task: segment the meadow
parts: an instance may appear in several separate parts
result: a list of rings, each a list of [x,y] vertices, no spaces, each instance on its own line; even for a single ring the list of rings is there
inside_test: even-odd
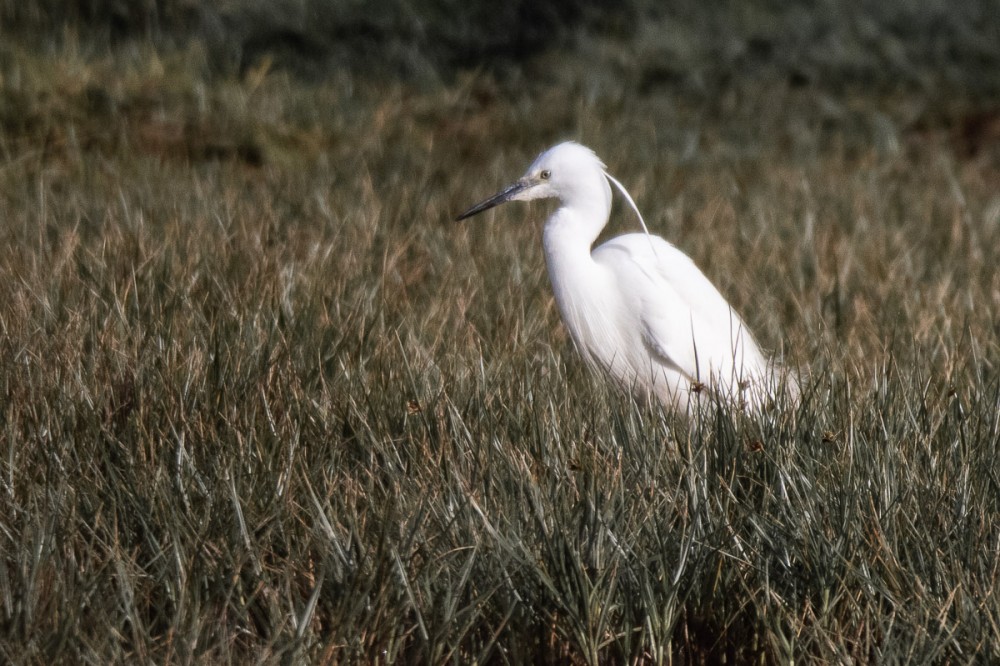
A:
[[[229,74],[213,71],[210,52],[196,42],[167,48],[140,40],[99,47],[67,30],[54,42],[5,41],[0,48],[0,660],[6,663],[985,663],[1000,656],[1000,88],[975,91],[931,71],[901,85],[845,80],[824,86],[808,72],[680,75],[647,51],[597,40],[578,43],[574,57],[545,52],[506,72],[467,69],[433,83],[367,78],[350,69],[304,78],[265,57]],[[538,151],[569,137],[591,146],[630,190],[650,227],[690,255],[744,317],[762,342],[807,377],[801,402],[750,415],[720,407],[692,421],[627,395],[586,370],[561,326],[545,273],[539,233],[552,204],[512,205],[459,224],[453,216],[519,175]],[[638,227],[619,200],[606,236]]]

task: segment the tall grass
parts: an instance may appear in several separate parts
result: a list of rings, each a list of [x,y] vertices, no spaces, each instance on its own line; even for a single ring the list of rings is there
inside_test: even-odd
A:
[[[2,61],[0,323],[0,658],[11,663],[73,662],[679,662],[978,662],[1000,654],[997,308],[1000,229],[999,163],[988,147],[969,153],[946,122],[964,106],[913,94],[878,98],[754,80],[691,99],[665,89],[639,96],[629,91],[642,74],[609,88],[567,69],[565,86],[502,86],[475,75],[429,91],[340,77],[311,87],[263,67],[240,79],[211,80],[197,47],[170,55],[135,47],[108,58],[71,45],[48,55],[8,46]],[[518,174],[538,150],[568,136],[592,145],[636,197],[652,228],[692,255],[770,346],[809,374],[802,402],[753,417],[718,409],[690,422],[622,394],[585,370],[569,345],[548,291],[538,240],[546,206],[508,208],[464,226],[450,222],[455,212]],[[633,224],[618,213],[612,234]]]

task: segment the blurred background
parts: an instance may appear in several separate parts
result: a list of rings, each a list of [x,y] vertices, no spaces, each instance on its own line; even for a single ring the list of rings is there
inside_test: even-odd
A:
[[[417,106],[412,96],[452,91],[463,99],[425,101],[422,118],[450,112],[455,123],[436,135],[459,140],[463,156],[484,159],[492,152],[470,113],[506,102],[524,109],[546,99],[550,109],[526,132],[491,119],[482,123],[498,143],[521,146],[526,155],[560,138],[588,139],[604,154],[622,138],[591,139],[587,118],[637,100],[659,100],[658,110],[628,108],[632,131],[647,136],[650,150],[679,160],[698,156],[711,126],[740,153],[763,141],[812,156],[832,145],[893,151],[911,140],[942,139],[959,159],[974,158],[992,167],[1000,160],[1000,4],[997,0],[857,2],[847,3],[832,0],[721,2],[631,0],[610,6],[596,0],[481,2],[374,0],[224,0],[216,3],[193,0],[39,0],[30,3],[0,0],[0,63],[8,69],[0,85],[0,122],[11,137],[27,138],[54,119],[132,120],[147,126],[150,106],[187,105],[195,82],[208,89],[202,110],[220,118],[212,86],[222,81],[240,81],[252,89],[270,77],[327,90],[337,110],[368,105],[373,97],[395,91]],[[232,156],[254,165],[316,148],[316,136],[300,141],[276,140],[265,116],[233,131],[187,113],[180,127],[147,127],[141,142],[154,151],[200,159]],[[121,70],[109,71],[107,60],[147,62],[151,52],[166,58],[164,77],[146,71],[144,84],[129,87]],[[31,71],[30,58],[51,62],[75,57],[79,68],[60,83]],[[106,146],[116,141],[95,129],[80,128],[85,138]],[[284,109],[280,123],[299,127],[302,122]],[[694,136],[684,125],[685,114],[700,126]]]
[[[995,0],[858,2],[848,3],[833,0],[721,2],[628,0],[613,7],[597,0],[560,0],[542,3],[525,0],[502,2],[438,0],[222,0],[214,3],[195,0],[39,0],[29,3],[3,0],[0,12],[5,37],[44,46],[75,32],[95,43],[114,45],[142,39],[164,47],[198,41],[205,45],[211,70],[225,76],[247,71],[264,61],[304,77],[327,78],[346,69],[356,75],[395,77],[428,84],[451,81],[461,70],[487,70],[502,77],[541,76],[529,64],[547,52],[571,53],[588,61],[600,59],[613,70],[636,71],[641,87],[679,86],[696,93],[735,77],[781,79],[798,86],[819,85],[835,88],[856,83],[885,90],[905,89],[955,91],[978,96],[996,95],[1000,89],[1000,5]]]

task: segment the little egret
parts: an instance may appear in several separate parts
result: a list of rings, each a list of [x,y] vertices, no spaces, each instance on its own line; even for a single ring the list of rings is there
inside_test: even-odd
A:
[[[779,385],[778,367],[769,361],[738,314],[687,255],[662,238],[645,233],[622,234],[592,250],[592,246],[609,219],[612,203],[611,182],[617,186],[638,215],[639,211],[623,186],[605,171],[606,167],[592,150],[572,141],[559,144],[540,154],[518,181],[458,216],[460,221],[508,201],[558,198],[561,204],[544,225],[543,246],[550,280],[562,319],[577,347],[590,365],[604,370],[625,387],[652,394],[666,406],[687,412],[693,395],[709,389],[722,398],[750,408],[761,408]]]

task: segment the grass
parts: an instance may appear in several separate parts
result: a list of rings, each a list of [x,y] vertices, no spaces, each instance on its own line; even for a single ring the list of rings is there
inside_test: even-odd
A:
[[[0,618],[0,658],[9,663],[433,662],[561,663],[982,662],[1000,653],[1000,382],[998,344],[1000,165],[987,101],[914,89],[880,93],[792,84],[785,79],[737,80],[701,92],[664,85],[636,93],[650,72],[595,68],[599,47],[574,64],[543,56],[511,83],[472,73],[432,88],[365,81],[346,72],[309,85],[262,65],[238,79],[213,76],[198,45],[168,52],[130,43],[109,54],[68,37],[58,49],[0,46],[0,282]],[[535,152],[566,136],[592,145],[635,196],[651,227],[689,253],[771,347],[810,374],[802,403],[754,417],[719,410],[691,423],[621,394],[584,370],[561,327],[546,281],[539,239],[546,206],[511,207],[461,226],[452,215],[519,174]],[[635,225],[619,211],[610,234]]]

